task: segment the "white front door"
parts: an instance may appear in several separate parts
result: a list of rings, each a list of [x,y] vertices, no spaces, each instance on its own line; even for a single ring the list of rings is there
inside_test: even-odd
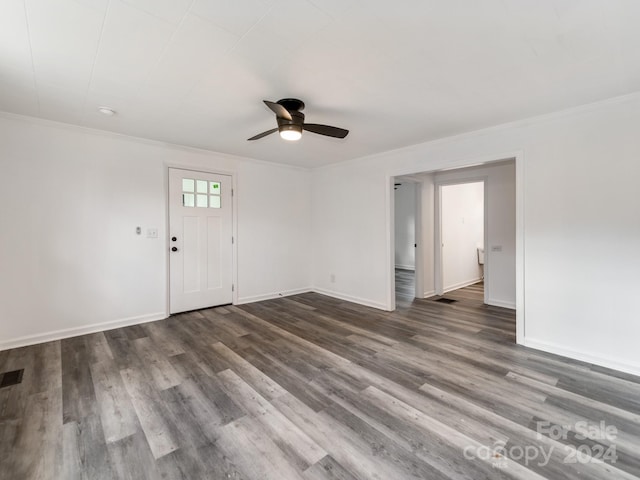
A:
[[[170,314],[231,303],[232,299],[232,176],[169,168],[169,190]]]

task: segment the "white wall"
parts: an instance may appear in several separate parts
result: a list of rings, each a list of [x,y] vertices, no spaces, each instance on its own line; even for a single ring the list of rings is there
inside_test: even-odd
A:
[[[310,203],[310,171],[206,152],[175,147],[58,124],[2,114],[0,122],[0,348],[109,327],[165,317],[167,303],[166,226],[166,196],[165,179],[167,164],[189,166],[235,173],[237,179],[237,290],[239,303],[309,288]],[[135,226],[159,228],[159,239],[149,239],[135,234]]]
[[[514,152],[521,152],[523,168],[517,172],[522,184],[523,215],[521,219],[523,240],[525,344],[547,350],[640,374],[640,352],[636,343],[640,336],[639,307],[636,299],[640,284],[640,223],[638,219],[638,186],[640,182],[640,141],[636,131],[640,121],[640,95],[633,95],[544,117],[414,146],[388,153],[321,168],[313,172],[312,186],[313,281],[316,289],[385,309],[391,304],[390,271],[392,263],[388,232],[391,177],[511,157]],[[335,274],[336,282],[330,283],[330,273]]]
[[[511,161],[482,166],[439,172],[433,176],[435,181],[441,183],[467,181],[471,179],[484,178],[486,183],[487,195],[487,244],[485,250],[485,289],[487,304],[515,309],[516,304],[516,290],[515,286],[516,266],[516,200],[515,163]],[[500,247],[500,251],[491,251],[492,247]]]
[[[394,190],[395,200],[394,204],[395,214],[395,267],[410,270],[415,270],[415,237],[416,203],[416,184],[409,182],[403,182]]]
[[[280,294],[286,295],[310,290],[310,233],[311,223],[310,174],[309,170],[258,162],[242,161],[238,166],[238,303],[245,303],[274,297]]]
[[[478,282],[482,277],[482,267],[478,264],[477,248],[483,248],[484,242],[484,183],[480,182],[448,185],[442,185],[440,198],[441,212],[442,268],[442,279],[444,292],[452,290]]]
[[[378,248],[379,241],[386,238],[385,204],[392,189],[392,182],[388,183],[375,164],[372,169],[366,168],[366,164],[352,162],[341,168],[323,168],[314,170],[312,178],[312,263],[313,287],[317,292],[383,309],[387,308],[387,278],[390,274],[389,267],[392,259],[390,249]]]

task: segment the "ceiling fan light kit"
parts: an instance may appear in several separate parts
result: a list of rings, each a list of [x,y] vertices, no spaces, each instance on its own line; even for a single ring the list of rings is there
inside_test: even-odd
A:
[[[264,99],[264,103],[275,113],[278,127],[261,133],[247,140],[251,141],[259,139],[278,131],[281,138],[290,141],[295,141],[300,139],[304,130],[318,134],[338,138],[345,138],[350,131],[341,128],[325,125],[304,123],[305,116],[302,112],[305,106],[303,101],[296,99],[282,99],[277,102],[272,102]]]
[[[286,140],[291,141],[295,141],[299,140],[302,136],[302,127],[298,125],[284,125],[279,127],[279,131],[280,137]]]

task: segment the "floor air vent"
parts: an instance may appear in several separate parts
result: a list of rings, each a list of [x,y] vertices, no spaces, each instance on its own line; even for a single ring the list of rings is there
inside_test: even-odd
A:
[[[23,372],[24,374],[24,369],[7,372],[0,374],[0,388],[2,388],[18,384],[22,382]]]
[[[443,297],[436,300],[436,302],[444,303],[447,304],[451,304],[457,302],[457,300],[452,299]]]

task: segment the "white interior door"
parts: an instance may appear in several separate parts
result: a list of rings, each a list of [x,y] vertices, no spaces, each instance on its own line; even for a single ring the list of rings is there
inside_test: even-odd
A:
[[[231,303],[232,299],[232,176],[169,168],[169,215],[170,281],[170,312],[175,313]]]

